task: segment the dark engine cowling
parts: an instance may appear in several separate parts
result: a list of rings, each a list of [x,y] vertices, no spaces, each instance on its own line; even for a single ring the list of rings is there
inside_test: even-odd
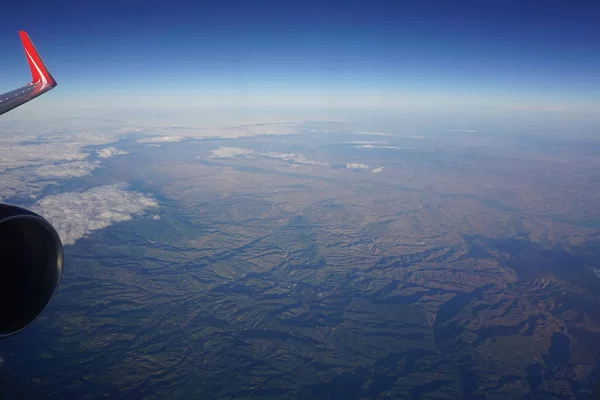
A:
[[[10,336],[19,332],[37,319],[48,305],[55,293],[61,278],[63,266],[63,247],[58,234],[49,222],[37,214],[26,209],[12,205],[0,204],[0,338]]]

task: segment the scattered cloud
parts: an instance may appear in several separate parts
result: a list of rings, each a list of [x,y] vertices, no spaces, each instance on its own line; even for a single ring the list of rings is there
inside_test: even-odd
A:
[[[0,158],[2,161],[0,165],[0,171],[9,169],[33,166],[37,166],[51,163],[71,161],[81,161],[87,158],[88,154],[82,150],[82,146],[72,143],[53,142],[49,143],[39,143],[24,145],[0,146]]]
[[[151,147],[163,147],[162,145],[158,144],[146,144],[146,146]]]
[[[388,146],[389,145],[378,145],[366,144],[364,145],[354,146],[355,148],[366,149],[385,149],[404,150],[409,150],[412,148],[410,147]]]
[[[425,139],[425,136],[419,135],[397,135],[397,137],[407,138],[412,139]]]
[[[177,137],[181,140],[185,138],[196,139],[214,138],[229,139],[260,136],[267,135],[293,135],[299,132],[298,126],[300,122],[263,122],[225,125],[208,121],[201,124],[196,124],[177,126],[168,125],[164,126],[154,124],[149,126],[144,127],[144,132],[151,134],[158,133],[164,135],[174,135],[165,137]],[[140,143],[147,143],[145,138],[138,141]]]
[[[346,168],[351,169],[357,170],[358,169],[368,169],[370,168],[369,165],[362,163],[348,163],[347,165],[346,163]]]
[[[161,218],[161,216],[159,215],[155,215],[151,218],[154,220],[160,220]]]
[[[309,165],[327,165],[327,164],[319,161],[311,160],[300,154],[294,153],[281,153],[269,151],[260,153],[257,155],[264,157],[285,160],[296,164]],[[212,158],[232,158],[238,156],[245,156],[257,153],[250,149],[237,147],[220,147],[210,151]]]
[[[374,145],[378,145],[376,144],[383,145],[387,144],[387,142],[385,141],[343,141],[339,143],[342,144],[361,145],[368,145],[366,144]]]
[[[96,151],[96,152],[100,158],[107,158],[118,155],[125,155],[129,154],[128,152],[121,150],[118,149],[113,146],[100,150]]]
[[[268,152],[264,152],[260,154],[266,157],[280,159],[293,162],[297,164],[310,165],[327,165],[327,163],[317,161],[308,159],[304,156],[300,154],[294,153],[286,153]]]
[[[137,192],[129,191],[122,185],[112,185],[99,187],[80,192],[66,192],[48,196],[38,201],[32,209],[48,219],[57,230],[64,244],[69,245],[86,236],[92,231],[102,229],[119,222],[131,220],[136,216],[142,214],[146,209],[158,207],[158,202],[151,196]]]
[[[354,132],[354,134],[363,135],[382,136],[393,136],[393,135],[389,133],[377,132],[368,132],[361,131],[357,132]]]
[[[355,170],[371,170],[371,172],[375,173],[379,173],[383,171],[385,167],[381,166],[371,167],[367,164],[363,163],[349,163],[345,165],[347,169]]]
[[[516,107],[512,109],[518,111],[523,111],[550,112],[564,112],[564,109],[562,108],[550,107],[552,108],[536,108],[520,107]]]
[[[152,136],[145,138],[139,139],[138,138],[137,143],[160,143],[175,142],[179,142],[185,139],[183,138],[185,137],[177,136]]]
[[[8,199],[18,197],[27,197],[34,198],[43,190],[47,183],[39,180],[39,177],[33,173],[28,169],[23,169],[21,170],[14,170],[7,174],[0,175],[0,200]]]
[[[250,149],[241,148],[237,147],[220,147],[210,151],[212,158],[232,158],[237,156],[248,155],[254,153],[254,151]]]
[[[39,176],[45,178],[72,178],[90,175],[92,171],[98,167],[99,163],[95,162],[75,161],[76,162],[71,162],[47,165],[37,168],[36,173]]]
[[[472,129],[450,129],[448,131],[453,132],[457,132],[474,133],[479,131]]]
[[[7,199],[13,197],[35,197],[48,185],[55,184],[57,179],[66,179],[88,175],[100,164],[88,162],[89,153],[85,151],[85,146],[108,144],[117,141],[120,136],[113,132],[99,131],[92,132],[79,130],[61,129],[54,133],[34,134],[24,134],[20,132],[14,132],[10,136],[7,131],[0,141],[0,198]]]

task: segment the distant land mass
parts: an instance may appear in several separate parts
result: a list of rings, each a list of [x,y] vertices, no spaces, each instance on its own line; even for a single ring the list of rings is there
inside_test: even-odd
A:
[[[33,207],[56,224],[66,245],[65,273],[56,298],[40,320],[21,334],[0,343],[0,384],[4,398],[89,399],[111,398],[294,399],[521,399],[588,398],[600,377],[600,174],[600,143],[592,139],[536,135],[497,134],[453,127],[434,133],[369,130],[342,122],[237,126],[237,135],[178,136],[171,131],[120,133],[100,143],[77,138],[35,137],[6,144],[8,154],[29,154],[57,143],[71,150],[69,159],[55,160],[56,168],[43,168],[23,155],[4,174],[4,199]]]

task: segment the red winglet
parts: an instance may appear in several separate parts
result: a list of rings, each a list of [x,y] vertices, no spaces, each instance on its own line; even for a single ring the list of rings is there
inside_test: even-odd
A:
[[[22,31],[18,31],[32,75],[32,84],[36,84],[40,83],[44,86],[49,86],[53,87],[57,85],[56,81],[48,71],[34,45],[26,32]]]

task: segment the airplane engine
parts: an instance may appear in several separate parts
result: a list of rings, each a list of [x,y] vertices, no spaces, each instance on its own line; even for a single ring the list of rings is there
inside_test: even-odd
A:
[[[59,284],[63,267],[63,247],[58,234],[51,224],[38,214],[23,208],[11,205],[0,204],[0,339],[17,333],[32,323],[40,316],[51,300]]]
[[[36,213],[20,207],[0,203],[0,338],[10,336],[19,332],[32,323],[39,317],[51,300],[58,286],[62,274],[63,264],[63,246],[57,233],[50,223]],[[33,80],[22,87],[0,95],[0,115],[19,107],[56,87],[57,83],[48,70],[27,33],[23,31],[18,31]]]

